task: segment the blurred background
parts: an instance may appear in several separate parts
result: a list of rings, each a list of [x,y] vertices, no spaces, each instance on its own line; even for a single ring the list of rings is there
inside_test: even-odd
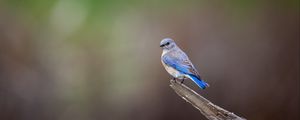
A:
[[[193,120],[206,119],[201,113],[178,96],[169,86],[170,76],[161,65],[160,58],[162,50],[158,45],[162,39],[168,37],[173,38],[182,49],[187,53],[202,76],[211,86],[205,90],[200,90],[196,85],[189,81],[185,81],[186,84],[214,103],[224,108],[250,120],[294,120],[299,119],[299,0],[274,1],[264,0],[229,0],[225,1],[195,0],[96,0],[0,0],[0,120],[172,120]]]

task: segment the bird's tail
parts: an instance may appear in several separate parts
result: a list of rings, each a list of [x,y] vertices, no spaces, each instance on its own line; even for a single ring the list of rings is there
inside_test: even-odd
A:
[[[187,75],[188,79],[189,78],[195,83],[202,89],[206,89],[204,88],[209,87],[209,84],[208,84],[202,80],[197,77],[198,76],[192,75]]]

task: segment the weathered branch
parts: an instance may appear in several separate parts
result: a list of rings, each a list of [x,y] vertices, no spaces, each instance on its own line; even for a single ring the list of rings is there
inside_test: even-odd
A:
[[[226,110],[214,104],[202,96],[198,94],[194,91],[188,87],[183,84],[179,83],[181,82],[176,82],[175,80],[171,80],[171,88],[173,88],[175,92],[185,100],[190,103],[202,113],[207,119],[212,120],[245,120],[247,119],[238,116],[233,113]]]

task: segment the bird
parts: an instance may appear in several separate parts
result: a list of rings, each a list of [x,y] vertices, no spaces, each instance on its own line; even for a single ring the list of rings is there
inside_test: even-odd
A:
[[[188,78],[194,82],[196,84],[202,89],[209,87],[209,84],[202,80],[198,72],[188,57],[176,44],[173,39],[169,38],[165,38],[160,42],[160,46],[163,50],[161,57],[161,61],[164,67],[168,73],[172,76],[173,76],[173,80],[180,79],[182,80],[181,83],[187,78]]]

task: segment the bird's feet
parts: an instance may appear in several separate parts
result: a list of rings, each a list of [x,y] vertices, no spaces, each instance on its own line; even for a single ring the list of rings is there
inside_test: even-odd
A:
[[[184,82],[185,78],[184,77],[181,81],[181,84]]]
[[[174,82],[176,83],[176,79],[177,78],[173,77]]]
[[[181,80],[181,85],[183,83],[186,78],[187,77],[183,77]]]

